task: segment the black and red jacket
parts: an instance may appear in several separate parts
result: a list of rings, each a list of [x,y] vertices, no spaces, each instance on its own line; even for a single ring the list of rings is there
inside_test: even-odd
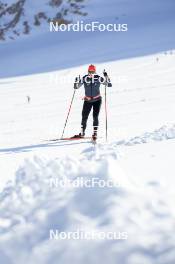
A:
[[[92,75],[87,75],[83,76],[83,78],[78,80],[78,81],[74,83],[74,89],[78,89],[79,88],[84,84],[85,94],[84,100],[90,101],[94,101],[99,99],[101,98],[100,91],[100,87],[101,85],[105,85],[108,87],[112,87],[112,85],[109,78],[108,77],[104,79],[104,78],[96,74]]]

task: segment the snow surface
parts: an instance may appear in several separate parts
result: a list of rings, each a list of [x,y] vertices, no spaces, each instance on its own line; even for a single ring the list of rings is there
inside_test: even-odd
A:
[[[138,1],[110,1],[109,10],[105,12],[105,6],[100,5],[100,1],[93,2],[89,1],[89,20],[97,16],[97,10],[101,8],[100,18],[108,21],[110,12],[114,14],[114,6],[118,6],[117,11],[128,15],[127,20],[134,24],[131,35],[96,34],[80,35],[87,38],[78,38],[65,34],[59,42],[55,42],[58,35],[45,33],[25,39],[20,39],[13,43],[4,43],[0,48],[1,62],[0,71],[0,95],[0,166],[1,172],[0,191],[0,262],[4,264],[68,263],[73,262],[80,264],[112,263],[137,264],[175,264],[175,242],[174,231],[175,227],[174,186],[175,165],[174,161],[175,139],[175,88],[175,62],[173,14],[174,1],[169,1]],[[76,75],[87,73],[87,64],[95,60],[100,75],[105,67],[109,74],[114,86],[107,89],[109,137],[107,144],[105,140],[105,115],[103,102],[100,120],[99,141],[95,147],[87,140],[72,142],[48,141],[49,139],[60,138],[73,91],[72,84]],[[112,240],[108,239],[80,240],[71,239],[59,240],[50,239],[50,230],[56,230],[63,232],[74,232],[78,230],[85,232],[115,232],[126,235],[122,239]],[[78,132],[80,128],[83,88],[76,92],[65,136],[70,136]],[[63,188],[51,186],[51,181],[55,179],[59,181],[91,181],[95,178],[112,183],[112,187],[100,187],[90,188],[67,185]],[[88,120],[87,136],[92,134],[92,117]],[[95,39],[97,43],[85,56],[84,50],[89,51],[89,43]],[[149,24],[144,22],[149,12],[150,16]],[[80,52],[70,55],[73,48]],[[59,50],[58,60],[52,60]],[[160,35],[164,24],[164,35]],[[104,50],[110,41],[111,46]],[[133,14],[135,19],[128,20]],[[29,104],[27,100],[28,95],[31,99]],[[101,88],[102,96],[105,90]],[[135,42],[129,41],[132,37]],[[142,37],[139,32],[143,32]]]
[[[150,263],[173,264],[175,259],[175,242],[173,234],[175,225],[174,194],[174,176],[175,170],[173,153],[175,147],[174,100],[175,96],[174,87],[174,54],[159,54],[152,56],[112,63],[111,75],[120,68],[122,75],[122,67],[128,70],[128,80],[130,87],[125,81],[116,89],[115,85],[108,90],[109,128],[109,144],[104,144],[104,108],[100,116],[101,127],[99,143],[95,149],[88,141],[72,142],[49,142],[45,140],[60,137],[72,91],[71,85],[67,90],[66,84],[58,89],[56,84],[50,84],[50,74],[39,75],[9,79],[1,84],[1,143],[0,156],[1,178],[1,191],[8,179],[10,180],[0,195],[0,224],[1,228],[0,243],[2,263],[69,263],[73,261],[77,263],[117,263]],[[65,232],[74,232],[79,229],[85,232],[127,232],[127,240],[121,240],[85,240],[49,240],[49,229],[58,229]],[[50,179],[77,179],[81,177],[85,180],[95,178],[106,181],[113,181],[116,187],[110,188],[88,188],[82,187],[52,188],[49,184]],[[70,119],[66,132],[67,137],[79,131],[80,115],[82,104],[81,95],[82,91],[78,91],[74,102]],[[76,73],[78,69],[75,68],[58,72],[65,76]],[[26,95],[31,95],[31,103],[27,103]],[[87,134],[91,133],[91,118]],[[98,68],[102,70],[104,66],[99,64]],[[144,70],[144,84],[141,75]],[[160,61],[155,61],[158,56]]]

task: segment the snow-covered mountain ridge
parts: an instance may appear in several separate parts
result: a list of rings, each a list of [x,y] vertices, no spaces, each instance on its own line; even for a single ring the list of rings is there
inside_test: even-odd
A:
[[[36,0],[38,1],[22,0],[14,0],[8,1],[4,0],[0,2],[0,40],[14,39],[21,35],[25,34],[26,35],[31,33],[34,31],[40,31],[47,30],[48,25],[50,21],[56,20],[60,23],[67,23],[71,22],[73,17],[80,16],[84,16],[88,14],[83,11],[84,6],[83,4],[87,0],[46,0],[42,1]]]
[[[0,56],[1,60],[0,67],[0,77],[3,78],[13,76],[27,75],[29,74],[55,71],[59,69],[65,69],[91,63],[100,63],[130,58],[163,52],[169,50],[174,49],[175,23],[175,17],[174,15],[175,5],[174,1],[170,0],[165,1],[161,0],[147,1],[134,0],[130,1],[111,0],[107,1],[103,0],[90,0],[83,2],[77,2],[77,5],[81,5],[86,6],[80,11],[88,13],[87,17],[75,14],[70,14],[66,17],[74,21],[81,20],[85,23],[96,21],[107,24],[109,23],[124,24],[128,24],[128,31],[124,32],[101,32],[97,31],[93,32],[50,32],[49,24],[42,19],[44,24],[25,37],[21,36],[17,37],[15,41],[1,41],[0,50]],[[27,3],[31,5],[27,10],[27,14],[24,18],[29,18],[30,22],[33,21],[33,15],[42,10],[45,11],[46,4],[40,1],[26,1],[26,5]],[[56,10],[56,8],[49,7],[49,10]],[[0,21],[3,22],[3,18]]]

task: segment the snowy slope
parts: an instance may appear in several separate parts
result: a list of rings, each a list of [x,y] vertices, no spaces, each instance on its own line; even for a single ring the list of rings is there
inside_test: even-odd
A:
[[[125,34],[104,33],[86,34],[82,33],[62,34],[42,32],[38,35],[34,34],[27,38],[20,38],[12,43],[3,43],[0,47],[1,62],[0,67],[0,136],[0,262],[4,264],[39,264],[68,264],[72,262],[78,264],[115,263],[134,264],[175,264],[175,256],[174,219],[175,215],[174,202],[174,181],[175,167],[174,162],[175,140],[175,106],[175,84],[174,9],[174,1],[169,0],[141,1],[135,0],[129,1],[95,1],[89,1],[86,10],[89,15],[86,21],[98,19],[104,22],[113,21],[129,22],[130,30]],[[100,118],[99,143],[94,147],[88,140],[73,142],[47,141],[61,135],[73,91],[72,86],[75,76],[86,74],[88,62],[96,62],[97,72],[101,75],[104,68],[108,71],[114,87],[107,89],[109,142],[105,143],[105,115],[103,102]],[[83,89],[79,89],[76,93],[65,135],[70,136],[80,130]],[[115,233],[117,239],[50,239],[50,230],[59,230],[59,232],[77,232],[99,234]],[[84,186],[73,187],[74,181],[87,182],[94,180],[112,184],[112,186],[88,188]],[[50,185],[53,180],[72,183],[63,187]],[[92,117],[88,120],[87,136],[92,134]],[[103,96],[105,90],[100,88]],[[28,104],[27,95],[31,100]]]
[[[1,124],[1,144],[0,155],[1,179],[1,190],[7,180],[11,180],[1,193],[0,220],[1,231],[0,236],[0,259],[5,263],[59,263],[69,263],[73,261],[77,263],[118,263],[136,264],[144,263],[173,264],[175,260],[174,250],[175,242],[173,234],[174,228],[174,175],[175,171],[173,154],[175,146],[174,101],[175,97],[174,86],[175,51],[130,60],[96,65],[100,73],[105,65],[112,77],[117,70],[121,76],[127,71],[127,79],[108,89],[109,129],[109,144],[104,144],[104,106],[101,113],[100,118],[101,126],[99,144],[95,149],[88,141],[78,142],[48,142],[44,140],[60,136],[63,128],[65,117],[72,92],[72,87],[65,84],[58,90],[58,83],[53,83],[53,76],[46,74],[24,77],[7,79],[0,84],[2,88],[0,92],[1,104],[0,118]],[[50,230],[57,230],[67,232],[85,232],[102,233],[115,232],[117,239],[81,240],[66,239],[61,241],[49,239]],[[94,178],[113,183],[114,187],[103,187],[89,188],[68,186],[64,188],[50,185],[51,180],[90,180]],[[65,135],[71,135],[79,131],[82,102],[82,91],[78,91],[74,102],[69,123]],[[70,75],[74,76],[80,69],[74,68],[67,70],[59,71],[58,75],[66,78]],[[31,103],[27,103],[26,95],[31,95]],[[91,122],[90,118],[87,134],[91,133]],[[82,67],[81,74],[85,73],[86,67]],[[64,97],[59,95],[64,93]]]

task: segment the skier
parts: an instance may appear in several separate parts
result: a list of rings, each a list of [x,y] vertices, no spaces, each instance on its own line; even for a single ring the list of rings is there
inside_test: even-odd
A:
[[[112,87],[110,80],[106,71],[103,72],[105,78],[101,77],[97,74],[96,73],[96,68],[95,66],[91,64],[88,68],[88,74],[86,75],[82,78],[80,78],[80,76],[75,78],[74,89],[77,89],[84,85],[85,93],[84,102],[82,111],[81,132],[73,137],[82,138],[85,136],[85,133],[88,117],[92,108],[93,108],[93,130],[92,139],[95,141],[97,138],[97,133],[99,124],[99,120],[98,119],[100,111],[102,100],[102,98],[100,94],[100,85],[102,84],[107,86],[108,87]]]
[[[27,101],[29,104],[31,99],[30,96],[27,95],[26,98],[27,96]]]

